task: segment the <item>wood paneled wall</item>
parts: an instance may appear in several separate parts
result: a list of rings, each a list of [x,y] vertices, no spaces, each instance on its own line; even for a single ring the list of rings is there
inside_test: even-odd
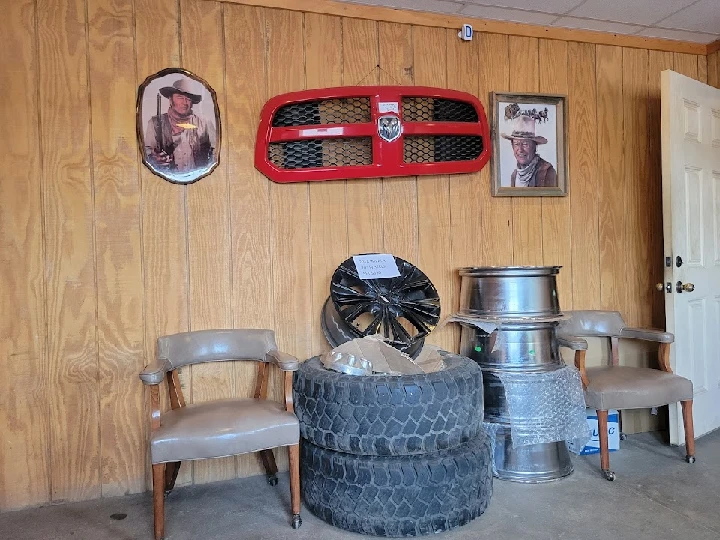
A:
[[[148,483],[146,396],[136,374],[154,356],[157,335],[214,327],[274,327],[281,348],[304,359],[327,348],[317,320],[334,267],[352,253],[387,250],[420,265],[439,288],[445,315],[457,308],[460,265],[559,264],[562,308],[606,308],[624,311],[630,324],[663,325],[662,298],[652,287],[662,276],[660,183],[659,72],[669,68],[718,85],[719,53],[707,57],[506,35],[478,34],[472,42],[460,42],[453,30],[192,0],[19,0],[7,4],[0,25],[0,68],[4,76],[0,113],[9,126],[0,132],[3,153],[0,194],[0,509],[143,491]],[[272,95],[297,89],[358,84],[419,84],[461,89],[478,95],[487,106],[489,91],[542,91],[569,95],[570,196],[565,198],[491,198],[489,167],[477,174],[286,185],[272,184],[251,166],[259,108]],[[220,167],[209,177],[189,186],[172,185],[140,166],[135,133],[135,88],[146,76],[168,66],[184,66],[211,82],[220,101],[224,135]],[[243,365],[220,364],[185,369],[181,375],[187,398],[194,401],[250,394],[254,372]],[[261,471],[253,455],[184,466],[179,484],[245,476]],[[457,347],[458,331],[448,326],[430,340],[451,350]]]

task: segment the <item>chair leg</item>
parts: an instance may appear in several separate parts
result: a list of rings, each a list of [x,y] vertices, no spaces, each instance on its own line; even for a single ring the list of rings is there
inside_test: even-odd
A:
[[[695,446],[694,429],[692,408],[693,400],[687,400],[685,401],[681,401],[682,412],[685,432],[686,450],[686,461],[689,463],[695,463]]]
[[[181,466],[181,462],[172,462],[165,464],[164,487],[164,493],[166,497],[171,493],[174,488],[177,477]]]
[[[601,465],[601,469],[604,476],[608,481],[613,481],[615,478],[615,473],[609,470],[609,455],[607,426],[608,420],[608,410],[597,410],[598,424],[598,432],[600,445]]]
[[[288,446],[289,458],[290,486],[291,492],[292,522],[292,528],[297,529],[301,526],[302,522],[300,515],[301,504],[300,501],[300,487],[299,444]]]
[[[154,521],[154,530],[155,540],[162,540],[164,537],[164,497],[165,475],[165,464],[153,464],[152,468],[153,472],[153,499]]]
[[[259,452],[263,465],[267,475],[268,483],[273,486],[277,485],[278,481],[277,475],[278,469],[275,460],[274,455],[270,449],[266,449]]]

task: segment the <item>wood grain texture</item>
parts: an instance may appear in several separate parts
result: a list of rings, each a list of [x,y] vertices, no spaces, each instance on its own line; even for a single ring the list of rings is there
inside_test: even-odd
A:
[[[597,86],[598,158],[599,175],[602,180],[598,185],[599,219],[600,291],[600,305],[602,309],[615,310],[625,313],[626,305],[630,300],[627,296],[625,267],[624,260],[627,254],[627,244],[625,223],[627,211],[627,186],[623,169],[625,151],[623,130],[624,126],[620,105],[623,99],[622,71],[622,48],[609,46],[597,46],[596,51],[596,76]]]
[[[4,150],[3,171],[0,175],[0,198],[3,208],[0,212],[0,302],[4,314],[0,320],[0,426],[0,511],[47,503],[50,499],[49,462],[50,458],[48,413],[50,397],[45,349],[46,330],[45,317],[45,292],[42,225],[41,156],[38,146],[39,132],[38,90],[39,80],[35,30],[36,16],[33,0],[8,4],[0,21],[0,64],[4,74],[11,74],[0,108],[1,117],[13,119],[13,128],[0,132],[0,145]]]
[[[626,261],[625,274],[625,294],[632,300],[624,313],[625,321],[632,326],[642,326],[651,324],[652,296],[654,283],[648,283],[648,269],[650,264],[648,231],[642,227],[648,222],[646,193],[649,188],[647,147],[648,141],[648,95],[649,59],[647,51],[623,49],[623,100],[625,164],[625,180],[627,187],[626,235],[628,244],[628,253],[633,253],[633,259]]]
[[[211,175],[187,187],[187,219],[189,287],[189,325],[191,330],[199,330],[232,327],[231,300],[231,264],[229,204],[229,181],[227,173],[227,150],[221,141],[219,166]],[[181,0],[181,52],[183,67],[204,78],[216,92],[220,111],[225,109],[224,67],[222,4],[214,2],[210,3],[199,0]],[[192,366],[192,392],[187,401],[194,403],[234,397],[234,365],[224,361]],[[234,478],[236,474],[235,457],[194,462],[194,484]]]
[[[348,251],[350,255],[383,251],[383,187],[381,179],[347,181],[346,192],[346,200],[348,243]],[[372,85],[379,83],[379,75],[378,24],[373,21],[344,18],[343,23],[343,86]],[[357,53],[363,51],[362,55]]]
[[[132,5],[119,0],[90,0],[88,4],[89,34],[89,63],[90,85],[93,97],[91,101],[95,229],[95,256],[97,263],[97,297],[100,410],[101,487],[103,496],[116,496],[144,491],[145,478],[142,472],[145,462],[147,434],[147,418],[144,413],[145,395],[137,376],[145,364],[143,322],[143,289],[136,285],[142,282],[142,257],[140,227],[140,189],[134,117],[123,112],[134,109],[136,89],[135,66],[126,60],[134,56],[133,19]]]
[[[430,279],[437,289],[441,302],[441,318],[452,313],[456,307],[458,291],[455,285],[454,271],[450,264],[452,260],[452,238],[450,232],[450,178],[446,176],[417,177],[418,233],[418,266]],[[443,88],[447,87],[447,75],[445,69],[447,62],[447,30],[418,27],[414,27],[412,33],[413,67],[414,80],[417,85],[431,86]],[[456,350],[459,332],[455,325],[448,325],[441,329],[433,331],[426,341],[447,350]]]
[[[310,233],[312,270],[311,325],[312,340],[310,349],[312,356],[331,349],[319,323],[323,306],[329,295],[330,281],[333,272],[348,256],[348,244],[346,212],[346,181],[333,181],[331,182],[314,182],[309,184],[310,206]],[[342,19],[325,15],[305,14],[305,48],[306,62],[305,69],[307,88],[335,87],[342,85],[343,63]]]
[[[266,41],[265,10],[252,7],[224,5],[226,103],[224,119],[224,143],[228,151],[228,176],[230,180],[230,200],[232,267],[232,319],[234,328],[275,328],[275,316],[273,308],[272,264],[270,254],[270,216],[269,181],[252,166],[254,151],[257,121],[266,97],[266,75],[265,52]],[[252,397],[256,380],[256,366],[251,362],[237,362],[234,366],[234,384],[237,397]],[[243,477],[262,473],[262,466],[255,455],[241,455],[236,458],[238,476]]]
[[[311,281],[310,275],[309,216],[308,184],[303,183],[291,184],[271,184],[270,191],[272,212],[271,225],[271,248],[274,296],[272,305],[276,315],[276,329],[279,348],[304,359],[310,355],[310,327],[311,315],[309,302]],[[303,27],[303,15],[288,11],[270,10],[266,12],[268,92],[272,96],[305,88],[304,62],[304,35],[297,30]],[[287,62],[288,55],[298,59],[294,62]]]
[[[599,259],[598,230],[598,183],[600,179],[598,172],[595,61],[595,46],[577,43],[568,43],[568,59],[571,69],[569,75],[569,103],[570,119],[569,124],[570,182],[572,241],[572,259],[573,271],[572,304],[574,309],[597,309],[600,303]]]
[[[156,356],[156,342],[158,337],[189,330],[186,207],[186,186],[172,184],[151,173],[147,167],[140,167],[144,297],[145,322],[144,327],[146,364]],[[166,67],[180,65],[179,6],[177,0],[135,0],[135,43],[137,84],[143,82],[145,78]],[[182,368],[179,374],[183,391],[188,397],[192,394],[191,370]],[[192,482],[192,465],[185,464],[180,470],[175,486],[185,485]],[[163,390],[162,394],[164,409],[168,406]]]
[[[304,360],[311,356],[311,325],[313,320],[311,310],[310,226],[308,185],[303,183],[291,184],[270,184],[271,212],[271,252],[273,283],[273,299],[272,308],[276,314],[275,328],[279,348]],[[266,15],[267,53],[266,57],[268,94],[273,96],[282,93],[303,89],[305,85],[304,58],[304,30],[303,14],[277,10],[267,10]],[[270,381],[270,397],[278,401],[282,400],[282,379],[274,369]],[[277,465],[280,470],[287,470],[287,454],[283,451],[276,454]],[[288,55],[297,58],[296,62],[287,62]]]
[[[484,255],[479,240],[483,235],[481,218],[477,207],[479,199],[487,196],[487,191],[482,188],[480,173],[452,175],[450,182],[450,226],[452,246],[451,263],[455,285],[459,298],[460,278],[457,271],[461,267],[483,265]],[[459,43],[456,32],[449,30],[446,35],[447,51],[447,87],[474,94],[478,88],[479,58],[479,40]],[[457,310],[459,306],[453,306],[453,312]]]
[[[383,250],[417,265],[418,253],[418,208],[417,181],[416,177],[383,178]],[[380,22],[378,29],[380,48],[380,83],[386,85],[414,85],[413,26]]]
[[[543,265],[542,206],[542,199],[538,197],[517,197],[512,200],[513,212],[513,265]],[[509,42],[510,92],[537,92],[539,87],[538,39],[534,38],[510,36]],[[500,144],[510,144],[510,141],[502,140]],[[538,148],[538,152],[542,155],[542,148]]]
[[[78,0],[37,2],[40,55],[40,142],[43,154],[42,183],[46,256],[48,347],[47,367],[49,376],[50,409],[51,481],[53,501],[89,499],[100,496],[100,428],[96,320],[97,298],[94,248],[92,175],[91,171],[89,93],[85,2]]]
[[[679,53],[674,53],[674,66],[673,70],[677,72],[697,80],[698,74],[698,56],[693,54]]]
[[[472,197],[479,220],[480,234],[474,239],[482,256],[475,264],[490,265],[511,265],[513,261],[514,242],[513,237],[513,199],[509,197],[491,197],[492,167],[489,163],[480,173],[479,179],[473,184],[475,191]],[[477,95],[484,105],[488,120],[492,125],[491,92],[504,92],[510,90],[509,73],[509,48],[507,36],[492,34],[482,34],[478,36],[479,46],[478,54],[480,59],[493,58],[493,62],[479,61],[478,89]],[[455,47],[464,46],[450,30],[448,34],[449,45]]]
[[[647,217],[646,228],[650,243],[649,287],[664,280],[664,263],[662,189],[661,138],[661,91],[660,87],[661,71],[673,69],[674,61],[672,53],[654,51],[649,51],[648,81],[648,130],[649,138],[647,147],[650,187],[647,191]],[[656,328],[665,328],[665,294],[651,288],[650,293],[652,300],[651,317],[650,324]]]
[[[720,52],[716,52],[707,56],[707,69],[708,73],[707,80],[708,84],[717,88],[720,87],[720,78],[719,74],[720,62]]]
[[[578,42],[604,44],[645,49],[675,51],[696,54],[708,54],[708,46],[712,49],[718,46],[716,41],[709,46],[701,43],[635,36],[604,32],[533,25],[495,20],[477,19],[460,16],[426,12],[419,12],[421,8],[415,10],[390,8],[375,6],[365,6],[330,0],[225,0],[234,3],[261,6],[355,18],[451,29],[456,31],[465,23],[472,24],[476,34],[483,32],[497,34],[521,36]]]
[[[697,70],[698,68],[697,80],[706,84],[708,83],[708,58],[705,56],[697,56]]]
[[[543,264],[550,266],[562,266],[558,278],[558,291],[561,309],[566,310],[572,309],[572,247],[570,201],[570,196],[563,197],[545,197],[541,199]],[[567,95],[568,91],[568,46],[566,42],[551,40],[539,40],[539,92],[544,93]]]

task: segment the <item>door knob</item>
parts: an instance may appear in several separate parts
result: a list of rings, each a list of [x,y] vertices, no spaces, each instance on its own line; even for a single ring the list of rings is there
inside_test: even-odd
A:
[[[657,290],[661,292],[666,291],[664,292],[671,293],[672,291],[672,286],[670,282],[665,283],[664,285],[661,281],[655,285],[655,286]]]
[[[690,283],[686,283],[684,284],[680,281],[679,280],[676,284],[676,289],[677,293],[688,292],[693,292],[695,287],[694,288],[694,284]]]

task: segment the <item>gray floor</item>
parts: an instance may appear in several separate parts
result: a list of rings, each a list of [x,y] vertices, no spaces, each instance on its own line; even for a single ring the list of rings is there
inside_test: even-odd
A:
[[[466,526],[432,537],[441,540],[479,539],[508,540],[532,539],[633,540],[718,540],[720,533],[720,431],[698,440],[696,464],[688,466],[682,458],[682,449],[666,446],[657,433],[629,436],[618,452],[611,454],[611,465],[618,475],[616,482],[608,482],[598,475],[598,456],[575,457],[575,474],[550,484],[524,485],[496,480],[493,498],[487,513]],[[295,540],[356,539],[369,538],[331,527],[303,509],[303,526],[296,532],[289,527],[289,490],[286,474],[276,488],[270,488],[262,477],[177,489],[167,501],[167,540],[207,540],[230,539],[255,540],[286,539]],[[149,493],[89,502],[44,507],[0,515],[0,539],[117,540],[152,539],[152,507]],[[111,519],[111,514],[128,514],[124,520]]]

